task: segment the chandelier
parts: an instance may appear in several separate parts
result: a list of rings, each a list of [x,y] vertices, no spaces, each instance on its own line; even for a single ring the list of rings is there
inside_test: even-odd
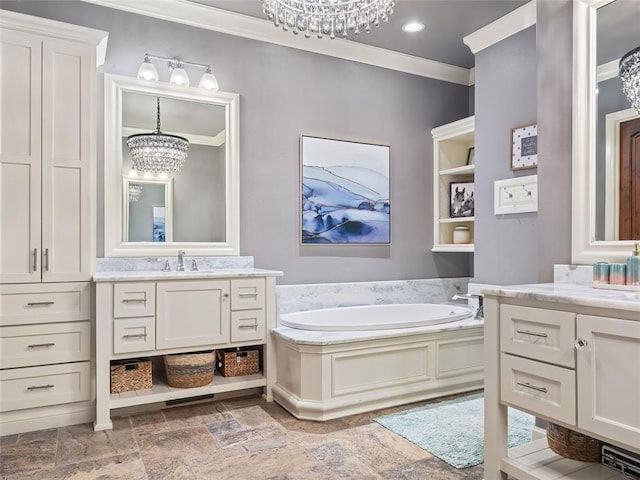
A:
[[[142,191],[143,189],[143,185],[141,184],[133,183],[129,183],[129,202],[138,202],[141,196]]]
[[[187,139],[179,136],[162,133],[160,129],[160,100],[158,96],[157,101],[157,129],[153,132],[146,134],[135,134],[128,137],[126,142],[130,150],[134,169],[142,173],[161,174],[167,175],[177,173],[181,170],[185,163],[189,147],[189,143]]]
[[[324,35],[328,35],[333,39],[337,34],[346,38],[349,31],[357,35],[363,30],[369,32],[371,23],[377,27],[382,22],[386,22],[397,0],[262,0],[264,12],[268,19],[274,22],[275,26],[282,26],[284,32],[292,28],[293,34],[304,33],[307,38],[316,33],[319,39]]]
[[[625,54],[621,59],[619,65],[619,76],[622,80],[623,86],[622,90],[630,102],[633,108],[640,114],[640,47],[638,47]]]

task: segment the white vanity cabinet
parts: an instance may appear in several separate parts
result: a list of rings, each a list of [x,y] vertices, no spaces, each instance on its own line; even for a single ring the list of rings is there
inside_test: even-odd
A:
[[[102,279],[96,274],[96,430],[112,428],[110,413],[112,409],[135,406],[212,394],[257,388],[263,388],[266,399],[271,401],[271,389],[275,379],[275,363],[270,330],[276,326],[276,296],[274,275],[256,274],[235,277],[228,275],[217,276],[190,272],[182,275],[153,274],[141,281],[127,281]],[[163,377],[162,355],[252,346],[260,346],[262,351],[262,370],[259,374],[235,377],[223,377],[217,371],[212,383],[206,386],[184,389],[168,387]],[[153,389],[116,394],[110,394],[110,365],[112,361],[131,359],[141,357],[154,359]]]
[[[91,281],[95,252],[95,198],[96,126],[95,117],[96,67],[102,63],[108,34],[101,31],[2,10],[0,17],[0,55],[2,62],[0,97],[0,296],[0,429],[3,435],[84,422],[93,417],[91,378],[91,344],[92,330]]]
[[[567,479],[590,478],[594,479],[617,478],[616,472],[598,464],[584,463],[560,457],[548,449],[546,438],[508,450],[506,440],[508,406],[523,410],[544,419],[628,450],[640,453],[640,319],[640,299],[628,309],[622,308],[614,301],[604,300],[601,307],[594,307],[593,294],[584,286],[578,295],[551,293],[545,300],[561,297],[556,301],[536,301],[536,295],[524,295],[526,285],[521,291],[504,286],[499,295],[485,295],[485,479],[503,479],[507,474],[518,479],[557,478]]]

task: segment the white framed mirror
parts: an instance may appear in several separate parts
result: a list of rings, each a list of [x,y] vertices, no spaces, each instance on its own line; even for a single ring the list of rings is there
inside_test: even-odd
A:
[[[145,242],[151,245],[173,241],[173,210],[172,179],[146,179],[135,176],[123,175],[123,185],[122,192],[124,197],[122,202],[123,234],[123,242]]]
[[[164,83],[154,83],[134,78],[105,74],[105,149],[104,175],[105,222],[104,233],[105,257],[136,256],[163,256],[176,255],[178,250],[186,250],[191,255],[211,256],[216,255],[239,255],[239,94],[206,91],[199,88],[177,86]],[[161,131],[165,134],[177,135],[187,139],[189,143],[188,155],[184,166],[179,172],[171,174],[155,174],[136,172],[126,140],[131,135],[153,132],[156,128],[157,115],[156,104],[160,104]],[[139,187],[142,192],[137,202],[131,202],[130,190],[134,193]]]
[[[631,253],[635,234],[623,231],[622,226],[631,214],[621,206],[621,157],[620,153],[621,127],[626,122],[637,119],[622,91],[621,81],[617,78],[619,58],[633,48],[640,45],[640,31],[637,27],[640,21],[640,4],[626,0],[579,0],[574,3],[573,113],[572,212],[572,264],[591,264],[601,261],[624,261]],[[629,178],[626,184],[631,186],[633,179]]]

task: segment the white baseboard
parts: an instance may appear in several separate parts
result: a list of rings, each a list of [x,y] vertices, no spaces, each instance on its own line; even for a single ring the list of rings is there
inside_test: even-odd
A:
[[[48,408],[44,408],[21,410],[9,412],[3,412],[0,424],[0,429],[2,436],[55,428],[71,425],[94,422],[95,416],[95,408],[92,404],[73,407],[67,406],[59,406]]]

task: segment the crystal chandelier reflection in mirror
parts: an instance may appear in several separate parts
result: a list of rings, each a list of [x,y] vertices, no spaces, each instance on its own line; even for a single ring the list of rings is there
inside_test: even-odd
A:
[[[294,34],[303,33],[308,38],[314,33],[320,38],[324,35],[328,35],[332,40],[336,36],[348,37],[348,32],[358,35],[361,30],[369,32],[371,23],[377,27],[382,22],[386,22],[392,13],[397,0],[262,0],[263,6],[263,11],[269,20],[273,21],[276,26],[282,26],[283,30],[292,30]]]
[[[619,66],[619,77],[621,78],[623,85],[623,91],[634,109],[640,114],[640,47],[637,47],[626,54],[621,58]]]
[[[141,196],[142,191],[143,189],[143,185],[141,184],[130,183],[129,186],[129,202],[138,202]]]
[[[133,166],[138,172],[159,175],[163,174],[168,175],[178,173],[183,167],[187,158],[189,143],[186,138],[174,135],[162,133],[160,127],[160,100],[158,96],[157,101],[157,128],[154,132],[142,134],[135,134],[128,137],[126,142],[130,150]]]

